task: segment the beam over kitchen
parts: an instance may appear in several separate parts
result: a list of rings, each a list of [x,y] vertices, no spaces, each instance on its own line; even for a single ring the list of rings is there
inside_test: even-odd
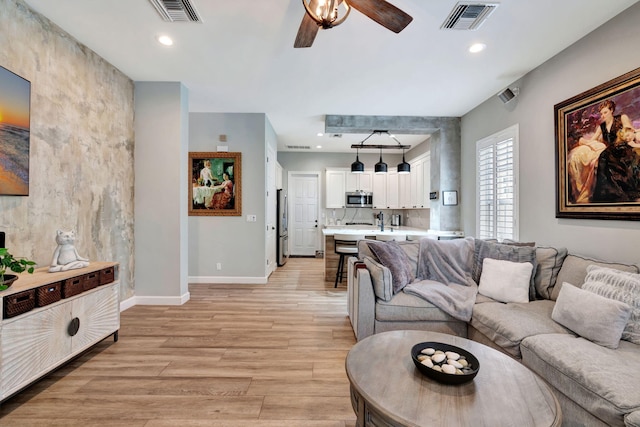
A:
[[[398,134],[429,135],[435,132],[442,126],[443,120],[449,120],[451,118],[415,116],[381,116],[375,115],[371,116],[359,115],[325,115],[325,133],[329,134],[334,133],[359,133],[366,134],[378,129],[387,131]]]

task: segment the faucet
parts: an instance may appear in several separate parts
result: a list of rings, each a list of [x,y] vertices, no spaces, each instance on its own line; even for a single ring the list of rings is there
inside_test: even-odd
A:
[[[376,216],[379,221],[380,227],[380,231],[383,232],[384,230],[384,216],[381,210]]]

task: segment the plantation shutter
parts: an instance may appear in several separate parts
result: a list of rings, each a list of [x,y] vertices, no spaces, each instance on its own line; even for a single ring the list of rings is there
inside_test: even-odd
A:
[[[486,138],[477,143],[476,157],[477,161],[477,237],[484,239],[511,239],[518,240],[517,217],[517,125],[504,131]]]

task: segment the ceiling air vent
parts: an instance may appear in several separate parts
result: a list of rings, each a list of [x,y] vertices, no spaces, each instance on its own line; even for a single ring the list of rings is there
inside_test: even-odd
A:
[[[197,11],[190,0],[149,0],[161,16],[163,20],[170,22],[203,22]]]
[[[287,145],[285,146],[289,149],[299,149],[310,150],[311,148],[310,146],[292,145]]]
[[[458,2],[440,28],[443,29],[468,30],[477,30],[499,5],[499,3],[465,2]]]

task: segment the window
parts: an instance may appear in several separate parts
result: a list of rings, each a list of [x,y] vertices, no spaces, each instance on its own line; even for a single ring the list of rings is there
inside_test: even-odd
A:
[[[476,183],[477,187],[476,214],[476,233],[478,238],[487,239],[509,239],[518,240],[518,124],[476,142]]]

